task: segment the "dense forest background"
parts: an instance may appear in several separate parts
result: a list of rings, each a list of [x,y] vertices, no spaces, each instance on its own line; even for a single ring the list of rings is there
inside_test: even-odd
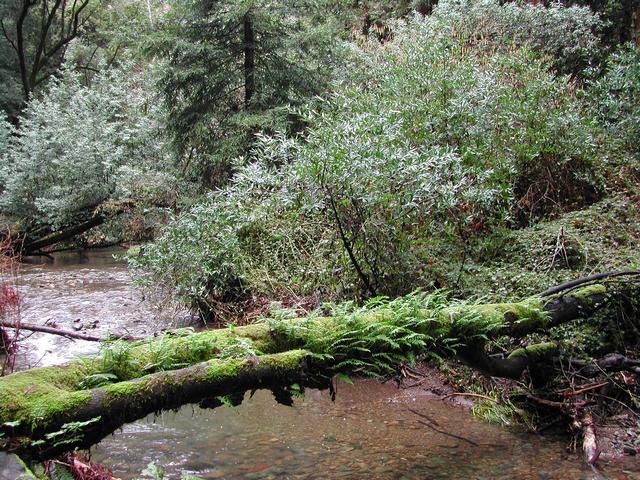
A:
[[[252,313],[267,299],[313,308],[323,301],[403,295],[416,289],[447,289],[457,296],[521,297],[582,274],[640,266],[640,178],[640,4],[634,0],[595,0],[545,4],[462,0],[424,1],[260,0],[3,0],[0,6],[0,204],[4,227],[15,248],[32,255],[77,246],[95,246],[124,242],[145,243],[129,252],[129,260],[149,281],[163,285],[206,317],[226,320]]]

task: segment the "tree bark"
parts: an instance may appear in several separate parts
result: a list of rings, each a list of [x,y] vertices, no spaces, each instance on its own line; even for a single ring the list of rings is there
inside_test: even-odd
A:
[[[54,233],[43,238],[27,242],[26,241],[22,247],[22,254],[26,256],[30,255],[43,249],[61,242],[69,240],[104,223],[106,221],[106,217],[100,214],[97,214],[88,220],[58,232]]]
[[[35,5],[36,1],[34,0],[23,0],[21,9],[16,26],[16,51],[18,58],[23,89],[23,93],[25,101],[29,100],[31,89],[26,61],[26,55],[24,41],[24,24],[31,8]]]
[[[247,12],[243,18],[243,29],[244,69],[245,103],[245,107],[249,107],[252,98],[256,92],[255,73],[255,33],[250,12]]]
[[[71,240],[75,237],[103,224],[112,218],[126,212],[132,206],[126,202],[122,202],[117,205],[112,206],[106,211],[103,209],[101,204],[93,205],[78,213],[78,222],[64,227],[58,231],[51,233],[51,226],[41,227],[31,232],[17,234],[13,242],[13,250],[23,256],[34,255],[47,252],[42,250],[59,243]],[[34,238],[37,234],[44,235],[39,238]]]
[[[49,0],[41,0],[41,8],[39,13],[33,14],[40,16],[33,23],[39,25],[39,29],[34,33],[35,41],[34,45],[27,45],[30,34],[24,31],[27,20],[32,14],[38,2],[37,0],[22,0],[17,14],[15,32],[15,42],[3,26],[3,33],[18,57],[24,100],[29,100],[34,89],[58,67],[62,60],[64,50],[69,43],[79,35],[80,28],[88,16],[83,14],[89,4],[89,0],[82,0],[73,2],[71,9],[66,11],[67,2],[63,0],[54,0],[51,6]],[[47,66],[52,66],[49,72],[42,73]],[[33,54],[32,59],[28,58],[31,50]],[[58,38],[56,42],[56,28]]]
[[[140,378],[103,387],[67,394],[68,398],[59,398],[49,403],[46,416],[34,426],[22,424],[9,428],[15,440],[10,448],[23,457],[35,460],[52,458],[74,447],[85,448],[110,434],[123,424],[160,410],[176,408],[186,403],[192,403],[218,396],[230,396],[241,401],[246,391],[267,388],[277,391],[294,383],[304,384],[307,379],[306,372],[307,351],[294,350],[278,354],[234,359],[206,361],[186,368],[152,374]],[[70,427],[71,422],[87,423],[80,429]],[[220,401],[207,403],[209,407],[223,405]],[[31,436],[28,440],[18,438],[23,432]],[[67,408],[73,402],[73,409]]]

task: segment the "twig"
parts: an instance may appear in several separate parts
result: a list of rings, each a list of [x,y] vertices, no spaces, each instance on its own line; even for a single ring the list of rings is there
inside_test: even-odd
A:
[[[586,392],[592,390],[603,387],[607,385],[609,385],[609,380],[605,382],[595,383],[581,387],[579,390],[572,391],[571,389],[567,389],[564,393],[565,398],[566,397],[578,395]]]
[[[424,374],[412,368],[407,365],[404,365],[403,368],[409,372],[411,372],[421,378],[425,376]]]
[[[479,398],[491,401],[497,404],[501,403],[497,400],[493,398],[484,395],[472,393],[468,393],[460,392],[458,393],[452,393],[441,397],[441,401],[455,396],[466,396]]]
[[[412,413],[421,417],[427,420],[433,424],[437,426],[439,426],[439,423],[428,415],[417,411],[411,408],[408,408],[408,410]]]
[[[566,406],[563,402],[559,402],[543,399],[529,394],[526,398],[535,402],[539,404],[556,408],[560,408],[561,409],[565,407]]]
[[[475,446],[480,446],[479,444],[473,441],[463,437],[447,432],[441,430],[430,424],[419,419],[417,421],[421,424],[428,427],[436,432],[468,443]]]
[[[423,425],[439,433],[468,443],[475,446],[480,446],[479,444],[471,440],[436,428],[439,424],[429,416],[425,414],[412,409],[408,407],[408,410],[416,415],[425,419],[429,421],[430,423],[424,421],[419,419],[417,421]]]
[[[546,297],[575,287],[583,284],[592,282],[596,280],[621,276],[629,276],[640,275],[640,270],[632,270],[628,271],[614,271],[596,274],[571,281],[551,288],[539,294],[540,297]]]
[[[627,409],[631,413],[635,416],[640,419],[640,414],[636,413],[632,407],[621,401],[617,399],[603,394],[595,393],[592,395],[604,398],[615,402],[618,403]]]
[[[410,388],[414,388],[421,385],[426,382],[427,378],[423,378],[423,379],[417,382],[410,385],[406,385],[402,387],[406,389]]]

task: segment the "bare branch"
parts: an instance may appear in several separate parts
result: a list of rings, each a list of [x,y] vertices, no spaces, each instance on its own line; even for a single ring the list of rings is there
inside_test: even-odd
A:
[[[0,19],[0,28],[2,29],[3,35],[13,49],[18,53],[18,49],[16,45],[12,39],[9,36],[4,24],[4,19]]]
[[[56,17],[56,13],[61,4],[62,0],[55,0],[53,7],[49,12],[44,6],[41,20],[42,24],[39,39],[31,71],[30,82],[33,85],[42,66],[43,62],[42,56],[44,52],[47,39],[53,22]],[[43,4],[47,5],[46,0]]]

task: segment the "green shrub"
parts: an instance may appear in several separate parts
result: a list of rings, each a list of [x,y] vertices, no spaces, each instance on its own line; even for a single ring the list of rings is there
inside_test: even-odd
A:
[[[487,249],[468,263],[460,289],[466,295],[482,295],[498,301],[520,298],[539,293],[554,285],[597,272],[636,269],[640,268],[640,210],[635,199],[618,193],[587,208],[565,214],[559,218],[546,222],[541,222],[531,227],[514,231],[503,231],[486,241],[492,243],[493,253]]]
[[[253,155],[238,171],[232,183],[171,223],[163,235],[136,261],[197,305],[205,299],[232,299],[247,291],[307,293],[340,296],[398,295],[422,286],[449,286],[455,283],[463,264],[491,233],[588,204],[600,195],[600,167],[597,161],[597,132],[591,119],[584,115],[569,78],[551,73],[549,61],[540,54],[562,49],[552,42],[560,33],[555,30],[545,39],[536,37],[544,24],[560,17],[567,23],[571,16],[559,7],[546,10],[484,2],[467,13],[464,3],[444,2],[432,17],[414,20],[396,31],[394,40],[362,54],[363,65],[334,94],[302,113],[308,128],[303,137],[261,136]],[[464,30],[483,11],[494,12],[486,21],[511,31],[511,36],[498,36],[490,25],[480,32]],[[579,9],[582,24],[589,24],[585,11]],[[515,24],[526,20],[525,28]]]
[[[139,183],[153,178],[155,184],[162,180],[165,194],[170,188],[172,176],[167,173],[167,161],[157,127],[159,114],[150,104],[149,92],[143,88],[146,83],[145,72],[134,72],[131,64],[118,68],[106,68],[92,78],[90,84],[85,84],[83,74],[66,67],[59,76],[50,80],[45,93],[33,97],[24,110],[14,134],[9,138],[0,175],[1,194],[0,203],[3,212],[25,225],[47,225],[55,230],[76,221],[79,214],[91,212],[106,201],[113,200],[135,201],[150,200],[150,195],[135,187],[134,179]]]
[[[604,73],[600,78],[591,82],[588,86],[585,97],[586,102],[595,112],[599,120],[607,129],[613,139],[617,139],[625,150],[632,153],[636,161],[640,153],[640,48],[629,45],[609,57]]]
[[[507,50],[514,46],[528,46],[545,56],[552,58],[554,67],[560,74],[578,74],[594,60],[600,57],[602,49],[597,33],[603,28],[602,21],[587,7],[574,6],[566,7],[559,2],[551,3],[548,7],[514,2],[499,2],[495,0],[446,0],[439,3],[429,23],[436,25],[434,33],[456,39],[468,47],[490,51]]]

